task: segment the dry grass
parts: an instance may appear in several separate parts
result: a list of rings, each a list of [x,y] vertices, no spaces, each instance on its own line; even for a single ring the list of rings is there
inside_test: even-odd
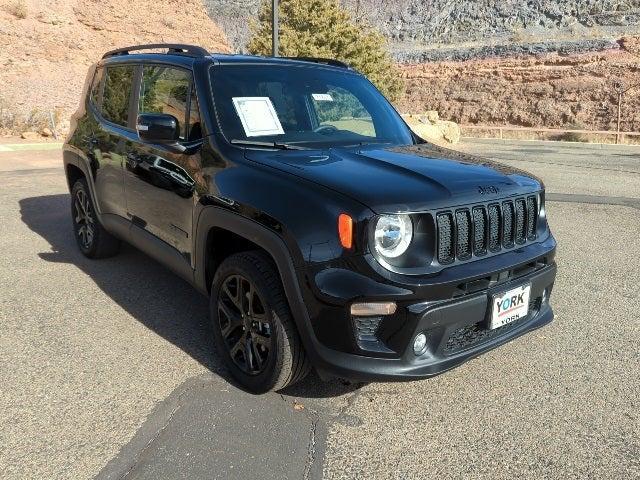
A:
[[[5,7],[8,12],[14,16],[19,19],[24,19],[28,17],[28,8],[26,4],[23,0],[17,0],[10,3]]]
[[[34,131],[38,132],[46,127],[50,127],[49,115],[45,112],[38,109],[31,110],[28,115],[18,115],[10,108],[10,104],[6,101],[0,98],[0,133],[10,133],[14,134],[29,131]],[[60,115],[57,110],[54,117],[59,117]]]

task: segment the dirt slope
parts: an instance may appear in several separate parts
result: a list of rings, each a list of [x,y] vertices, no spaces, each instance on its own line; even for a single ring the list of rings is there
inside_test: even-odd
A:
[[[13,125],[18,129],[25,129],[24,123],[40,124],[50,111],[57,112],[58,118],[65,119],[76,107],[88,65],[100,58],[105,51],[122,46],[140,43],[175,42],[200,44],[214,51],[229,51],[225,35],[208,16],[200,0],[47,0],[0,0],[0,104],[0,130],[6,130]]]
[[[505,125],[560,127],[574,125],[578,128],[609,130],[615,129],[617,117],[617,97],[614,86],[619,80],[628,86],[640,83],[640,57],[637,53],[640,42],[637,38],[627,38],[618,49],[592,53],[562,56],[557,54],[475,60],[460,62],[437,62],[402,65],[407,82],[407,94],[401,105],[403,111],[437,110],[443,118],[464,124]],[[640,131],[640,87],[629,91],[625,98],[622,130]]]

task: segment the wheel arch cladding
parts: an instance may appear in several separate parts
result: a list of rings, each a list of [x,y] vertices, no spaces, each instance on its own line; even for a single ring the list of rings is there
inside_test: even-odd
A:
[[[65,172],[69,189],[70,191],[78,180],[82,178],[86,179],[86,176],[83,170],[74,164],[69,163],[66,166]]]
[[[257,246],[259,250],[264,251],[272,260],[280,277],[287,301],[299,333],[307,352],[313,351],[311,346],[318,341],[312,337],[309,316],[303,301],[293,261],[292,254],[282,238],[266,227],[254,221],[219,207],[211,206],[204,209],[198,217],[196,238],[195,283],[199,290],[208,295],[210,286],[207,282],[207,275],[214,276],[215,270],[207,272],[207,262],[212,262],[207,249],[211,236],[217,233],[223,233],[227,239],[236,239],[240,238],[244,245],[250,247]]]

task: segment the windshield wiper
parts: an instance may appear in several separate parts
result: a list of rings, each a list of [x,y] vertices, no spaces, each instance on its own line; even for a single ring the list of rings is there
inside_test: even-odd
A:
[[[285,143],[273,142],[266,142],[246,140],[233,139],[229,142],[235,145],[250,146],[257,147],[272,148],[284,150],[307,150],[307,148],[295,145]]]
[[[391,142],[371,142],[364,141],[356,143],[345,145],[341,145],[339,146],[347,148],[354,147],[358,147],[376,145],[390,145],[393,143]]]

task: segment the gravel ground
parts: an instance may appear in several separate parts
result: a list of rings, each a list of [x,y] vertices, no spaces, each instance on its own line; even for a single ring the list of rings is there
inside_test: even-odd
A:
[[[314,450],[299,449],[311,459],[324,464],[324,478],[484,478],[640,478],[640,323],[638,319],[640,272],[640,218],[638,207],[549,201],[550,223],[559,243],[559,272],[552,300],[557,315],[554,323],[432,380],[409,383],[371,384],[356,389],[335,383],[321,384],[315,376],[280,398],[287,402],[299,401],[318,415],[317,438],[304,433],[299,442],[314,441]],[[225,445],[225,440],[202,426],[226,421],[220,414],[228,407],[196,398],[198,407],[157,424],[154,413],[195,379],[206,378],[201,385],[231,395],[211,353],[206,321],[206,300],[158,264],[129,247],[116,258],[95,263],[85,259],[76,250],[69,225],[67,192],[55,151],[47,157],[32,157],[25,170],[11,171],[7,153],[0,153],[0,248],[3,254],[0,264],[0,377],[0,478],[91,478],[113,459],[136,462],[143,447],[147,464],[138,463],[139,479],[154,472],[152,460],[166,452],[193,465],[219,453],[201,448],[196,452],[188,445]],[[605,195],[628,198],[632,202],[640,198],[639,150],[618,150],[528,143],[488,145],[478,142],[460,148],[491,151],[509,163],[529,168],[546,179],[549,192],[581,194],[580,201],[609,201]],[[268,420],[285,425],[288,417],[275,403],[279,396],[269,394],[252,406],[246,421],[252,423],[251,415],[276,415]],[[247,455],[256,450],[248,442]],[[567,148],[587,149],[571,153]],[[293,459],[282,455],[283,464]]]

